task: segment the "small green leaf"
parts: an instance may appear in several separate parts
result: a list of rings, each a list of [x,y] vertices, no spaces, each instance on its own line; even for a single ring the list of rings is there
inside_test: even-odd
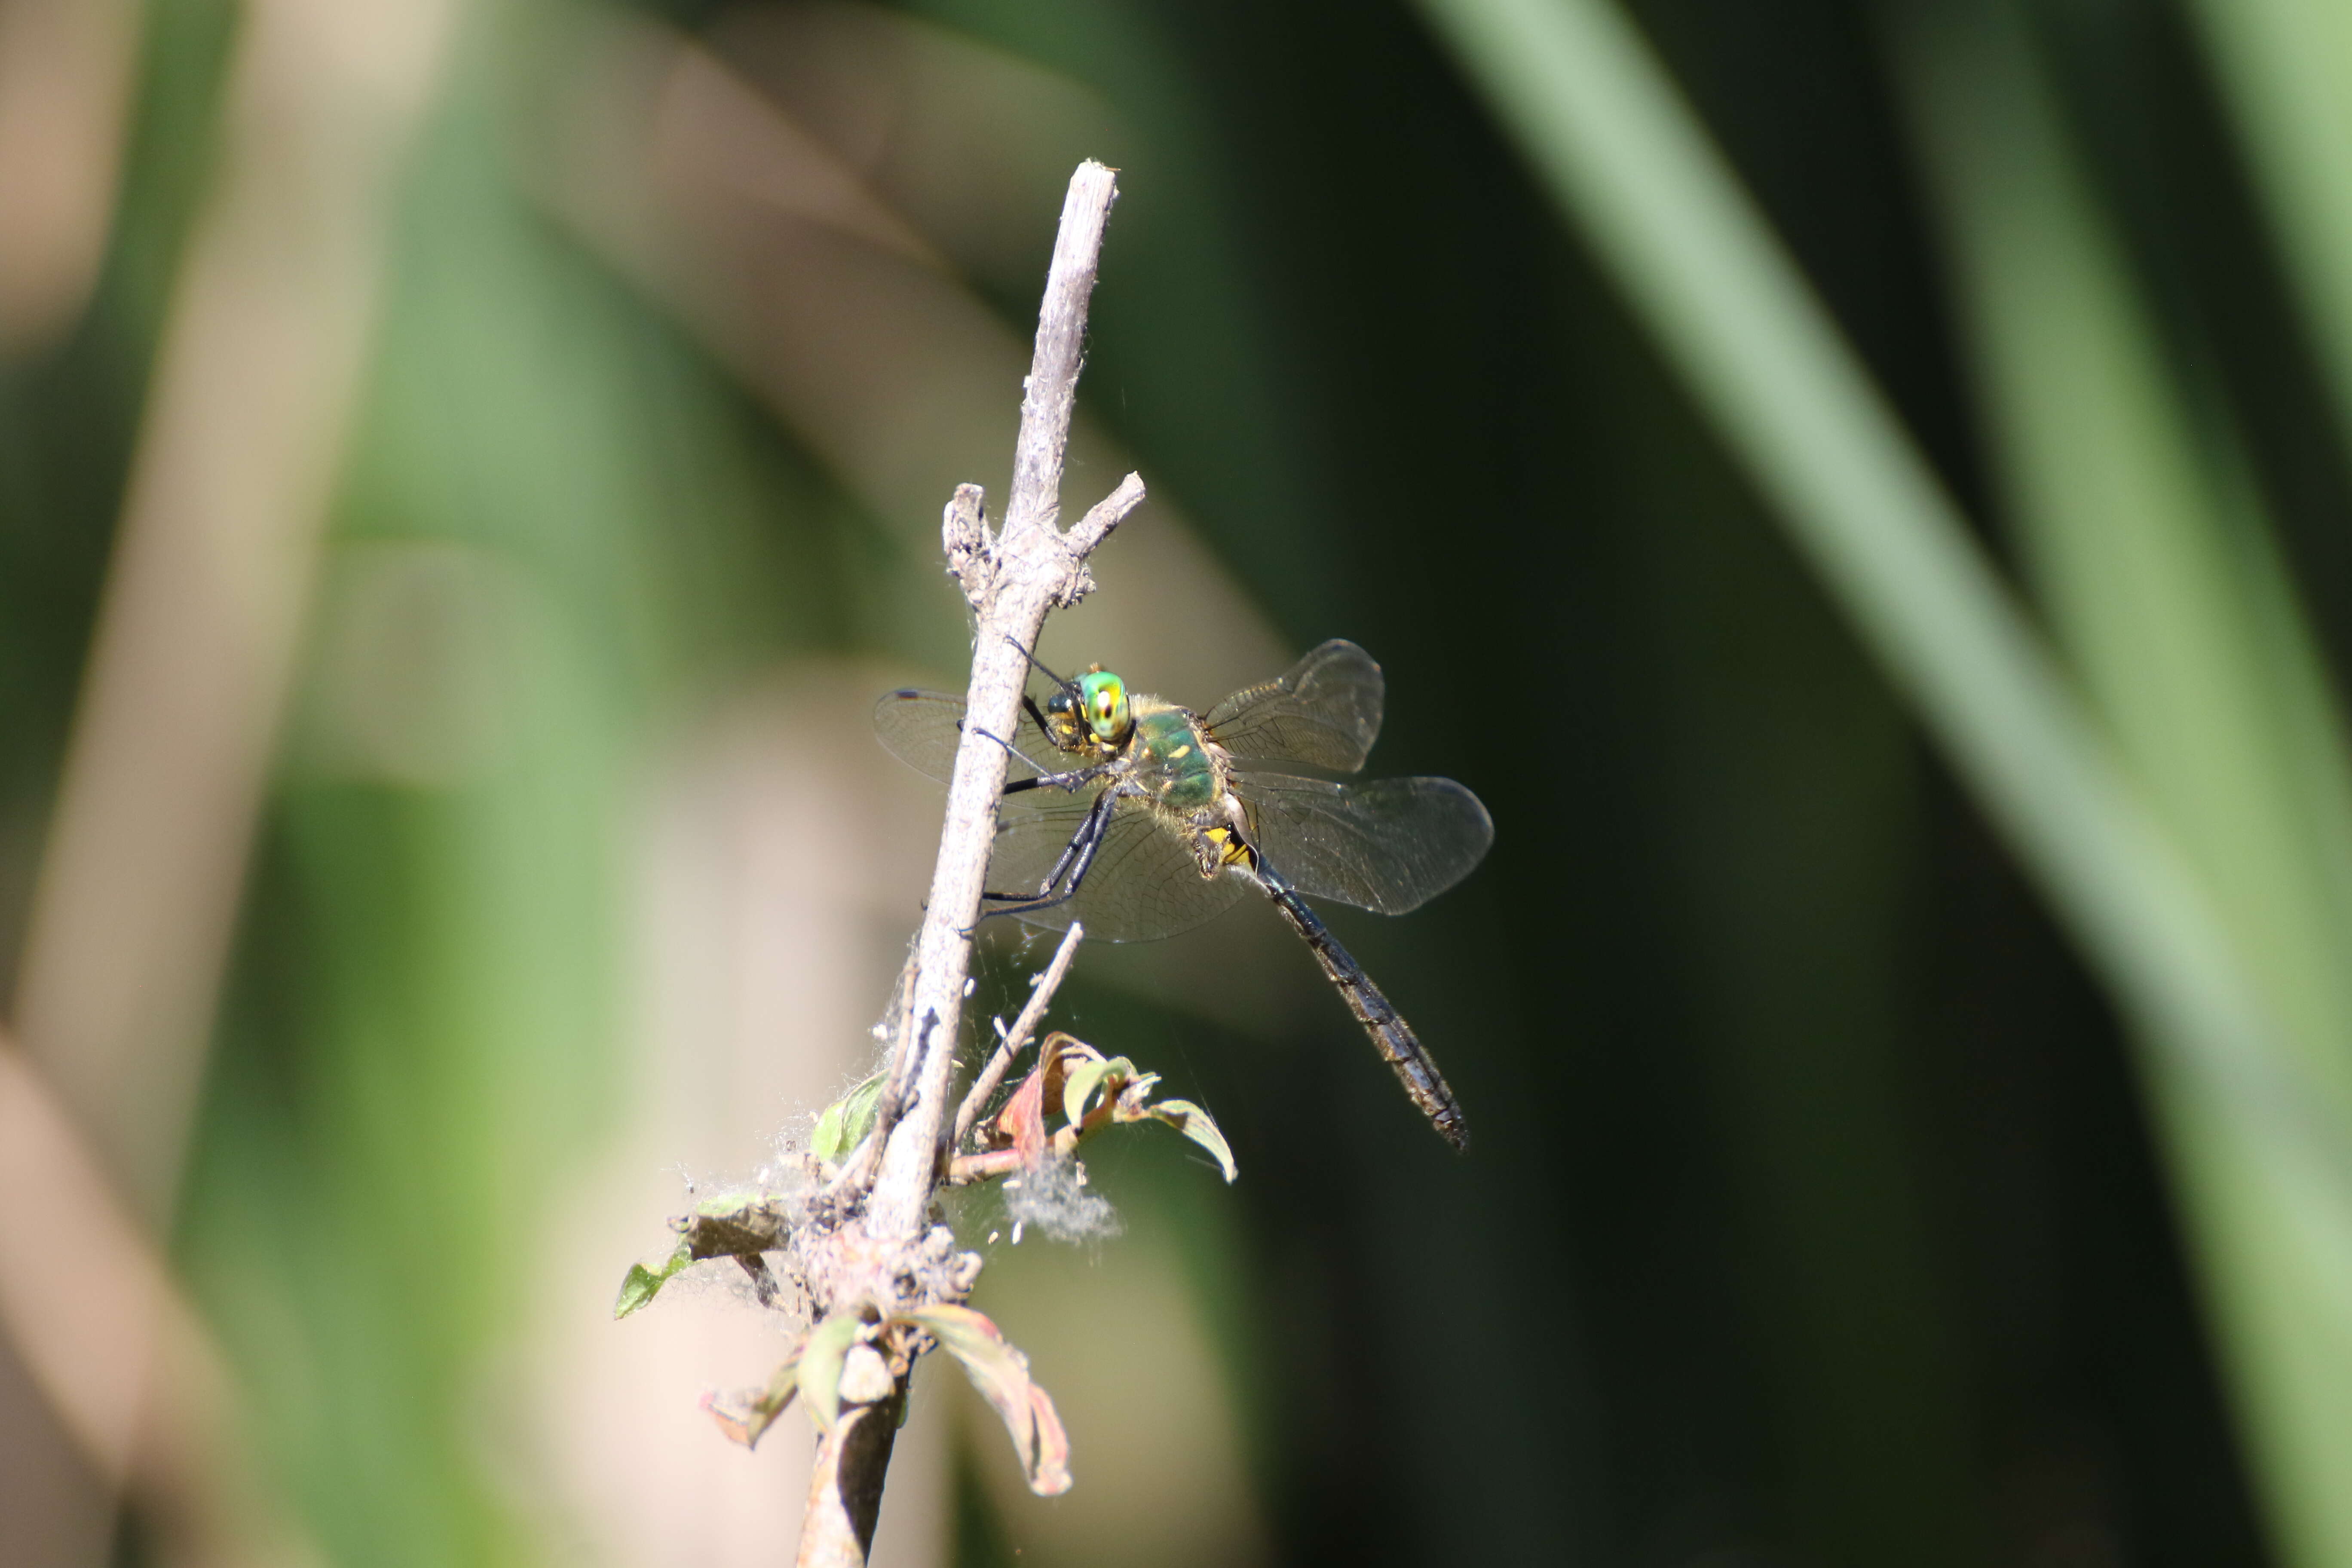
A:
[[[1068,1075],[1072,1070],[1104,1059],[1102,1054],[1093,1047],[1064,1032],[1055,1031],[1049,1034],[1040,1047],[1037,1072],[1043,1078],[1043,1097],[1050,1101],[1064,1093]]]
[[[647,1305],[669,1279],[695,1260],[688,1243],[683,1238],[659,1270],[650,1269],[641,1263],[632,1265],[625,1277],[614,1307],[614,1320],[625,1318]]]
[[[804,1341],[796,1369],[796,1386],[819,1430],[830,1434],[839,1418],[839,1381],[849,1348],[857,1342],[865,1324],[856,1313],[845,1312],[829,1317],[811,1330]]]
[[[1192,1102],[1180,1100],[1162,1100],[1146,1108],[1146,1113],[1154,1119],[1166,1122],[1208,1151],[1217,1159],[1228,1184],[1237,1179],[1237,1167],[1226,1140],[1206,1110]]]
[[[871,1131],[887,1074],[877,1071],[820,1113],[812,1139],[812,1152],[829,1163],[838,1163],[858,1146]]]
[[[1115,1079],[1122,1085],[1139,1076],[1131,1059],[1122,1057],[1091,1061],[1069,1074],[1065,1083],[1063,1099],[1065,1116],[1071,1125],[1083,1122],[1091,1100],[1107,1082]]]

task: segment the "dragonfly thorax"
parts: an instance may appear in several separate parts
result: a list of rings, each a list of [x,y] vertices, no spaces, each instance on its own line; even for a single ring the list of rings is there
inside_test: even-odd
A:
[[[1215,750],[1206,742],[1191,713],[1171,705],[1158,705],[1136,714],[1127,752],[1132,778],[1145,789],[1160,806],[1186,816],[1214,805],[1224,792],[1225,780]]]
[[[1192,711],[1149,697],[1135,697],[1133,731],[1123,758],[1127,790],[1148,802],[1187,846],[1202,878],[1212,878],[1232,867],[1255,865],[1255,851],[1249,842],[1244,812],[1234,791],[1230,762]]]

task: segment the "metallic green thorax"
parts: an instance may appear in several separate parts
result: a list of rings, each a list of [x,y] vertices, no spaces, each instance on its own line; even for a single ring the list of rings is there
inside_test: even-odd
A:
[[[1225,786],[1214,754],[1190,711],[1147,698],[1130,699],[1135,716],[1129,754],[1137,782],[1144,785],[1161,806],[1187,816],[1217,804]]]

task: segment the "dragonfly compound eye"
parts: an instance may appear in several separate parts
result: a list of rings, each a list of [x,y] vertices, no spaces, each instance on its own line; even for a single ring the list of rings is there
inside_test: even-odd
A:
[[[1129,728],[1129,704],[1120,678],[1107,672],[1090,672],[1080,679],[1085,716],[1097,738],[1106,742],[1117,742]]]

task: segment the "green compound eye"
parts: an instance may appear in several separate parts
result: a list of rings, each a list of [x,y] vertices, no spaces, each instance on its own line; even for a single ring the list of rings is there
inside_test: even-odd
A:
[[[1091,672],[1081,677],[1079,682],[1085,716],[1098,740],[1116,742],[1129,728],[1129,706],[1120,678],[1108,672]]]

